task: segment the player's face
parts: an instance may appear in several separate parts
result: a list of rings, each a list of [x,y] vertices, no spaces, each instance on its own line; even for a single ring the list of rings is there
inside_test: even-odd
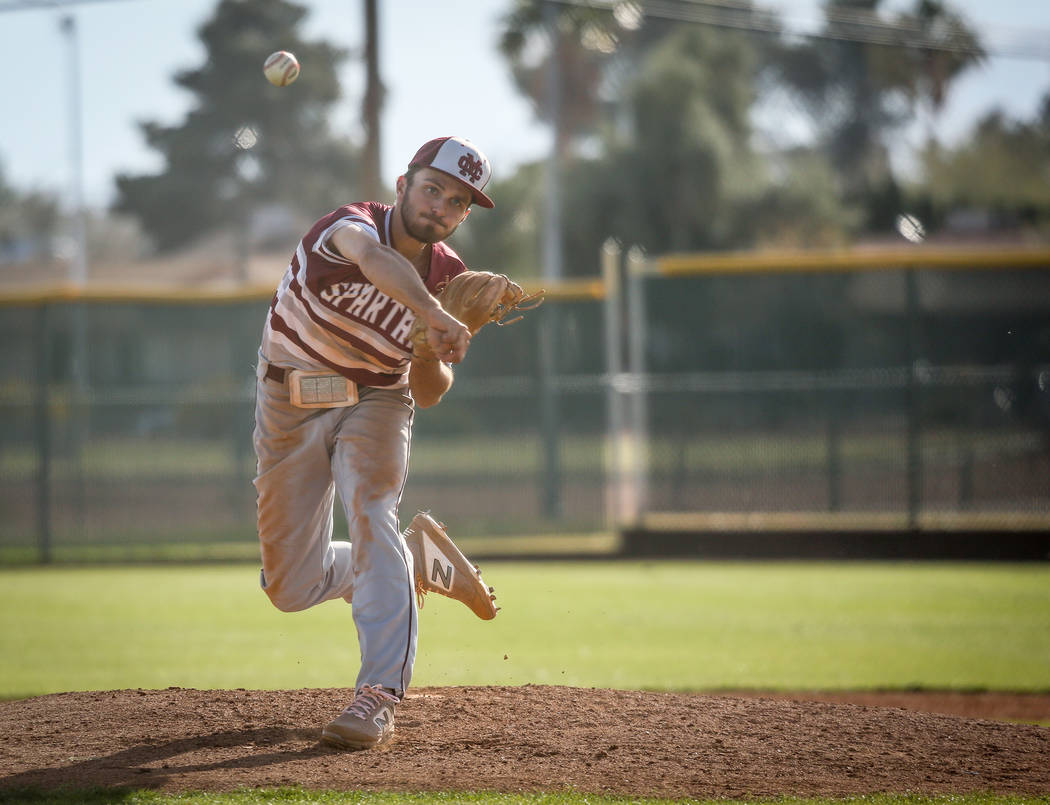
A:
[[[414,175],[410,181],[404,181],[399,200],[402,222],[408,234],[414,239],[427,243],[433,243],[448,239],[467,216],[472,199],[469,191],[461,184],[446,174],[431,168],[423,168]]]

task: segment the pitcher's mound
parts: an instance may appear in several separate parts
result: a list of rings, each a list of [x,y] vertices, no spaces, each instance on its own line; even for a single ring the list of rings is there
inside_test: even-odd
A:
[[[1050,728],[880,706],[847,703],[736,695],[694,695],[528,685],[521,687],[451,687],[414,689],[398,708],[395,739],[377,751],[341,752],[318,743],[319,729],[349,702],[345,690],[250,691],[246,690],[131,690],[60,694],[0,703],[0,788],[116,787],[214,791],[295,786],[316,789],[408,791],[574,791],[655,797],[836,796],[882,792],[935,793],[989,792],[1027,794],[1050,794]]]

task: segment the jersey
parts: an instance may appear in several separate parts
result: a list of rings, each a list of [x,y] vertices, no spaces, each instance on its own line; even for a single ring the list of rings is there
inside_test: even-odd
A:
[[[356,264],[340,255],[329,242],[333,231],[349,223],[356,224],[382,244],[391,246],[391,206],[375,202],[346,204],[316,222],[299,244],[272,299],[260,351],[271,362],[306,370],[333,370],[361,385],[383,387],[405,386],[412,349],[408,339],[415,317],[412,311],[376,288]],[[467,269],[454,250],[442,242],[432,245],[429,269],[423,281],[429,291],[436,294],[449,280]]]

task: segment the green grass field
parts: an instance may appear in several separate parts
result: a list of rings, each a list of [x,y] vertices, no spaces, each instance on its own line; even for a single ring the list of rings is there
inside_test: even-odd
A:
[[[548,684],[683,691],[734,688],[787,689],[932,688],[1050,691],[1050,567],[1042,565],[843,563],[733,563],[666,561],[662,562],[492,563],[482,568],[504,608],[495,621],[482,623],[456,602],[431,595],[423,609],[415,686]],[[357,647],[349,608],[336,601],[297,615],[276,612],[257,587],[257,566],[238,564],[158,567],[34,567],[0,570],[0,697],[13,698],[58,691],[133,688],[294,688],[350,686],[356,673]],[[0,802],[104,802],[153,803],[332,802],[616,803],[638,801],[558,793],[543,797],[487,793],[422,796],[320,793],[292,790],[170,796],[147,792],[85,792],[0,794]],[[931,798],[885,796],[849,800],[874,805],[925,803],[975,805],[1050,801],[1044,798],[976,796]],[[831,803],[835,800],[777,799],[777,803]]]
[[[802,689],[910,688],[1050,690],[1050,566],[1038,565],[827,563],[727,563],[667,561],[663,562],[491,563],[482,569],[504,609],[494,622],[480,622],[457,602],[430,595],[421,615],[420,645],[414,685],[546,684],[682,691],[727,688]],[[240,564],[156,567],[39,567],[0,570],[0,696],[11,698],[60,691],[138,687],[249,688],[333,687],[353,684],[358,652],[349,606],[334,601],[304,613],[286,614],[275,610],[257,587],[257,566]]]

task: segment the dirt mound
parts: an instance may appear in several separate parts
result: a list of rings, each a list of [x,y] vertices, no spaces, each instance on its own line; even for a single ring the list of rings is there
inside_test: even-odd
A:
[[[132,690],[60,694],[0,703],[0,728],[7,739],[0,748],[0,788],[90,786],[219,791],[245,787],[301,786],[318,789],[412,791],[449,790],[534,791],[565,790],[635,796],[710,797],[845,795],[880,792],[953,793],[978,792],[1050,794],[1050,728],[872,705],[877,694],[863,694],[866,704],[750,696],[673,694],[529,685],[521,687],[456,687],[415,689],[398,709],[396,739],[377,751],[346,753],[318,744],[319,728],[347,704],[345,690],[250,691],[244,690]],[[1021,697],[1044,718],[1050,697]]]

